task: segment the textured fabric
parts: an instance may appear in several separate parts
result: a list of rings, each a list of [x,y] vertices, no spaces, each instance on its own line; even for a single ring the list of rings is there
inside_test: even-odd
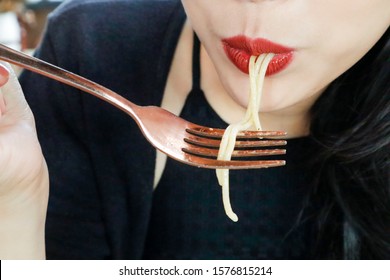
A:
[[[26,97],[35,115],[39,138],[49,167],[51,185],[46,230],[47,258],[52,259],[129,259],[152,258],[292,258],[305,257],[304,228],[299,228],[288,234],[297,216],[301,195],[306,186],[300,159],[301,147],[308,140],[300,139],[290,141],[288,159],[291,163],[285,167],[266,170],[231,172],[232,203],[241,220],[237,224],[230,222],[224,214],[214,171],[188,167],[169,160],[160,185],[153,196],[153,182],[155,159],[155,150],[143,137],[133,120],[119,110],[94,97],[30,72],[25,72],[20,78]],[[86,77],[113,90],[140,105],[160,105],[171,61],[185,18],[184,12],[179,1],[147,0],[138,1],[134,0],[78,0],[65,3],[50,15],[47,29],[36,56]],[[216,126],[225,125],[209,107],[201,92],[194,90],[190,96],[182,116],[202,124]]]

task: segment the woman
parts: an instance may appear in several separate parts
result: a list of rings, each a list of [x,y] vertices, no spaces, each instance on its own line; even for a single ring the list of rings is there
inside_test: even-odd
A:
[[[389,221],[390,208],[389,185],[389,37],[390,9],[388,0],[363,1],[264,1],[206,0],[154,1],[70,1],[51,15],[44,39],[36,55],[48,61],[100,83],[140,105],[159,105],[194,122],[216,127],[239,121],[245,112],[249,89],[245,58],[264,52],[274,52],[279,55],[271,62],[265,82],[260,115],[264,130],[285,130],[289,136],[285,167],[231,172],[232,203],[241,220],[235,224],[225,217],[220,202],[220,194],[213,170],[195,169],[175,162],[155,152],[142,136],[133,121],[116,109],[92,97],[31,73],[24,73],[21,80],[25,95],[35,115],[39,138],[50,172],[50,194],[46,225],[47,257],[52,258],[105,258],[232,259],[388,258],[390,254]],[[21,170],[6,166],[13,174],[2,183],[4,196],[23,197],[34,206],[23,205],[20,219],[9,218],[11,224],[29,217],[31,225],[27,230],[43,252],[41,230],[47,190],[44,160],[35,153],[41,165],[33,176],[29,165]],[[14,187],[22,175],[28,183],[38,177],[40,182],[21,190]],[[21,205],[11,201],[7,209]],[[9,111],[6,97],[5,115]]]

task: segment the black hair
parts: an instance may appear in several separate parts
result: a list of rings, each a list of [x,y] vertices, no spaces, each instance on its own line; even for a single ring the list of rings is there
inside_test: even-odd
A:
[[[330,84],[311,109],[311,121],[310,136],[314,143],[312,166],[316,173],[311,191],[307,198],[303,215],[315,221],[316,242],[313,246],[313,257],[331,259],[390,259],[390,28],[386,32],[370,51],[352,67]]]

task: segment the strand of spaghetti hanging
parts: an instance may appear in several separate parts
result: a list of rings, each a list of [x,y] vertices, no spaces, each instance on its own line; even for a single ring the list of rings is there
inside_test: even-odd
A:
[[[275,54],[270,53],[266,54],[263,54],[259,56],[251,56],[249,63],[250,92],[250,96],[245,117],[239,123],[228,125],[222,138],[218,154],[218,160],[230,160],[233,153],[237,135],[241,131],[251,129],[258,130],[262,130],[259,115],[259,109],[261,101],[263,89],[263,85],[267,68],[274,55]],[[229,173],[229,169],[217,169],[216,173],[219,185],[222,187],[222,198],[224,209],[226,214],[232,221],[237,222],[239,217],[234,212],[231,205],[230,198]]]

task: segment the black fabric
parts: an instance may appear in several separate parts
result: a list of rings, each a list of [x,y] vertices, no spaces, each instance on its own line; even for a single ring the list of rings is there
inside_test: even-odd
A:
[[[155,151],[142,135],[132,119],[119,110],[94,97],[30,72],[24,72],[20,80],[27,99],[35,115],[38,133],[49,168],[51,185],[46,230],[47,258],[52,259],[130,259],[151,258],[291,258],[305,257],[304,231],[303,227],[288,233],[295,221],[302,194],[307,186],[301,159],[302,147],[308,144],[306,139],[289,140],[287,167],[264,170],[252,170],[231,173],[232,203],[241,220],[235,225],[225,217],[220,198],[220,189],[216,181],[214,171],[188,167],[169,160],[160,185],[153,197],[153,182],[155,159]],[[160,105],[170,65],[185,17],[180,1],[162,0],[78,0],[66,2],[50,15],[47,29],[36,56],[86,77],[113,90],[140,105]],[[208,105],[198,87],[194,86],[183,112],[183,117],[205,125],[226,126]],[[161,228],[161,236],[155,236]]]
[[[200,81],[201,77],[200,60],[200,41],[197,35],[195,33],[194,36],[193,51],[193,55],[192,62],[193,60],[192,67],[192,90],[198,90],[201,88]]]

